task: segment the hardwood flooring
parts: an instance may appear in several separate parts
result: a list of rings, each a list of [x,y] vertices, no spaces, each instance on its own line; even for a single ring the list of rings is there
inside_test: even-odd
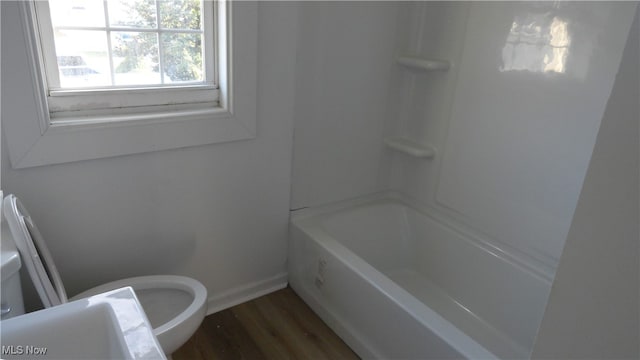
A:
[[[291,288],[286,288],[206,317],[200,327],[191,339],[171,356],[176,360],[233,360],[246,359],[250,360],[273,359],[329,359],[333,360],[344,359],[359,359],[357,355],[301,300]]]

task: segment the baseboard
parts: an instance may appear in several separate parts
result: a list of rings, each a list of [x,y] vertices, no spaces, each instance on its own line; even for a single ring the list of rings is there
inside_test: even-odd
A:
[[[254,299],[272,292],[285,288],[287,285],[288,273],[281,273],[270,278],[243,285],[209,297],[207,315],[209,315],[217,312]]]

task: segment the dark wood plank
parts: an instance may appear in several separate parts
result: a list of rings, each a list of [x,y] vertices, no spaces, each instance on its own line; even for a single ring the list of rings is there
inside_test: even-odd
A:
[[[292,341],[283,330],[280,324],[275,323],[276,314],[272,317],[266,316],[257,305],[256,300],[236,306],[232,309],[233,313],[237,316],[251,337],[267,356],[268,359],[293,359],[292,354],[297,353],[296,348],[298,344]]]
[[[335,359],[356,359],[358,358],[348,346],[311,310],[307,304],[302,301],[292,289],[288,288],[286,290],[273,293],[270,299],[274,305],[280,308],[280,313],[290,321],[290,326],[297,329],[305,338],[305,343],[309,347],[316,347],[323,354],[322,358]]]
[[[289,287],[232,308],[207,316],[198,330],[188,342],[172,355],[174,360],[193,359],[197,360],[274,359],[332,359],[359,359],[356,355]]]
[[[176,360],[183,359],[195,359],[199,360],[218,359],[222,360],[253,359],[259,360],[266,359],[265,355],[256,345],[242,325],[231,311],[223,311],[207,316],[204,320],[202,324],[196,332],[187,342],[171,356]]]

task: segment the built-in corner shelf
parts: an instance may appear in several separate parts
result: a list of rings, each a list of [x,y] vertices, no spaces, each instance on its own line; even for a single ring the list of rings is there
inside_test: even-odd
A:
[[[426,159],[433,158],[436,152],[435,148],[428,145],[419,143],[409,139],[401,137],[390,137],[383,140],[385,145],[389,148],[397,151],[414,157]]]
[[[423,71],[447,71],[451,66],[450,62],[445,60],[441,60],[429,59],[419,57],[411,56],[401,56],[396,58],[396,62],[400,65],[411,69]]]

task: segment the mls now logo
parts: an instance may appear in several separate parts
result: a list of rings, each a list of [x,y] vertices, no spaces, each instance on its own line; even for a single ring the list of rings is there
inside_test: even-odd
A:
[[[29,345],[24,346],[22,345],[6,345],[8,346],[2,345],[2,355],[29,355],[36,356],[45,355],[48,349],[45,347],[37,347]]]

